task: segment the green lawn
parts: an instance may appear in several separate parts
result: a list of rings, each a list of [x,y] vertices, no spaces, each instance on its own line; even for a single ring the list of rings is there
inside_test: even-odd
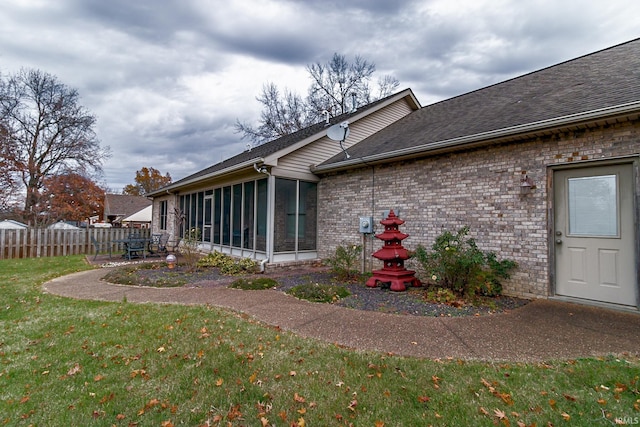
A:
[[[640,361],[622,354],[601,359],[584,359],[533,364],[513,363],[482,363],[453,360],[422,360],[375,353],[359,352],[300,337],[258,323],[240,314],[207,306],[196,307],[79,301],[43,294],[40,284],[53,277],[89,268],[80,256],[0,261],[0,426],[180,426],[305,426],[533,426],[607,426],[622,422],[640,424]]]

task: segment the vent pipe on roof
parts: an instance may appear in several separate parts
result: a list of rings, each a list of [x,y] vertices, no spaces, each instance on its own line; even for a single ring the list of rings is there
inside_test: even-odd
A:
[[[329,126],[330,122],[330,115],[329,111],[323,109],[322,114],[325,115],[325,126]]]
[[[352,101],[352,110],[349,112],[353,113],[357,111],[357,94],[354,92],[351,93]]]

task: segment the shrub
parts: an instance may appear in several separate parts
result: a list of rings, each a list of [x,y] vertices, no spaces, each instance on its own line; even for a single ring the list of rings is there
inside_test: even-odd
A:
[[[288,294],[300,299],[308,300],[314,302],[330,303],[346,297],[350,295],[350,292],[343,286],[319,284],[317,283],[309,283],[295,286],[286,292]]]
[[[449,289],[438,287],[436,288],[432,288],[427,291],[425,296],[427,300],[431,302],[448,304],[452,303],[458,299],[455,293]]]
[[[198,250],[201,234],[200,229],[196,228],[192,228],[185,231],[180,248],[180,252],[182,255],[185,263],[190,271],[195,271],[198,267],[198,260],[200,257]]]
[[[201,267],[211,267],[218,268],[222,274],[229,275],[234,275],[248,273],[255,273],[257,269],[257,263],[249,258],[235,258],[223,253],[214,251],[199,259],[197,265]]]
[[[242,278],[235,281],[228,286],[232,288],[247,290],[259,290],[270,289],[275,287],[279,284],[276,280],[269,278],[260,278],[249,280]]]
[[[462,227],[456,234],[446,231],[437,237],[430,253],[422,246],[418,246],[415,252],[415,257],[426,275],[438,286],[469,297],[478,295],[493,296],[500,295],[502,291],[501,280],[510,277],[510,272],[518,266],[514,261],[508,260],[498,261],[495,252],[484,253],[478,248],[474,238],[468,238],[469,227]]]
[[[331,268],[332,273],[336,275],[338,279],[348,281],[360,279],[360,272],[358,267],[362,251],[362,245],[341,245],[337,247],[333,256],[326,259],[325,261]]]

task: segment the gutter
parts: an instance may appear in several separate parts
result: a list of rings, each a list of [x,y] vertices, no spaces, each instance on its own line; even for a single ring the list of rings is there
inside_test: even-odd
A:
[[[319,165],[312,168],[312,172],[326,172],[343,170],[362,165],[363,162],[379,162],[396,158],[409,156],[483,141],[511,136],[571,124],[599,119],[607,117],[631,113],[640,111],[640,101],[637,101],[616,106],[599,109],[515,126],[439,141],[368,156],[350,159],[326,165]]]
[[[264,158],[260,157],[258,157],[236,164],[220,170],[215,171],[205,175],[194,177],[186,181],[179,181],[178,183],[172,184],[157,191],[148,194],[149,197],[153,197],[172,190],[208,179],[227,174],[243,169],[258,163],[264,163]]]

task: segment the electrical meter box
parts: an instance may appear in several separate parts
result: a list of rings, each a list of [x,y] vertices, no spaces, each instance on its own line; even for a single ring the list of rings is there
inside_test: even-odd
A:
[[[362,233],[373,233],[373,217],[360,217],[359,222],[359,232]]]

